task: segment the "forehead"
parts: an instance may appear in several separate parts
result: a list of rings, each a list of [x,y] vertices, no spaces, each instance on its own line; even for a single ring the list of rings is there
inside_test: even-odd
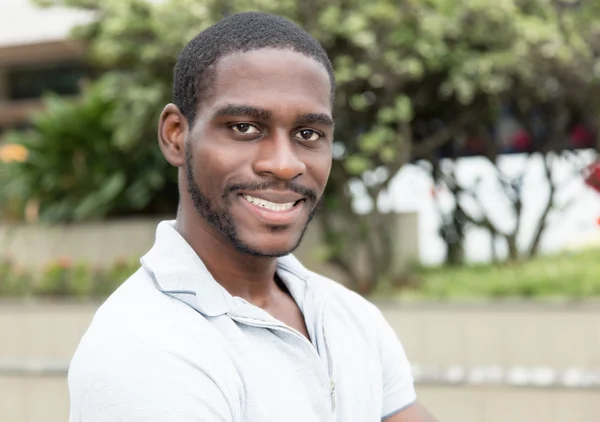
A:
[[[215,79],[211,97],[201,108],[208,110],[227,104],[245,104],[270,110],[274,113],[283,112],[287,110],[308,113],[322,113],[331,114],[331,89],[329,76],[323,65],[314,59],[300,53],[286,49],[262,49],[246,52],[240,52],[225,56],[216,63],[215,72]]]

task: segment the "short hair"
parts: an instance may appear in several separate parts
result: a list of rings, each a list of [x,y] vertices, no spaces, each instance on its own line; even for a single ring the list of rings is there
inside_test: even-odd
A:
[[[191,125],[195,119],[200,99],[209,95],[215,78],[215,65],[220,58],[238,52],[246,52],[264,48],[287,49],[300,53],[321,63],[328,73],[331,87],[331,99],[332,105],[335,93],[335,79],[332,65],[325,51],[318,41],[294,23],[282,17],[270,14],[257,12],[246,12],[229,16],[203,31],[193,38],[182,51],[175,66],[173,84],[173,101]]]

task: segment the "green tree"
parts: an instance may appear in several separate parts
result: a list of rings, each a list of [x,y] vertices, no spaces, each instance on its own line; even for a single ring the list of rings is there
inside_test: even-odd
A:
[[[596,5],[569,7],[573,2],[537,0],[503,0],[492,2],[484,0],[375,0],[367,2],[359,0],[169,0],[158,2],[142,0],[44,0],[45,4],[87,8],[96,13],[97,21],[77,30],[75,35],[89,45],[90,59],[112,79],[115,87],[113,133],[115,145],[137,149],[155,149],[156,117],[162,105],[170,100],[171,72],[178,53],[189,39],[224,16],[238,11],[257,10],[283,15],[299,23],[322,43],[333,61],[337,80],[335,160],[320,221],[328,244],[321,256],[344,271],[353,287],[367,292],[380,280],[396,281],[401,279],[394,264],[393,214],[378,206],[387,193],[390,180],[405,163],[416,158],[435,158],[440,148],[480,122],[493,120],[502,101],[518,90],[523,101],[536,102],[551,95],[551,86],[539,82],[538,72],[550,68],[562,69],[566,79],[574,76],[579,84],[597,77],[597,53],[592,47],[597,38],[598,20],[590,19],[590,13],[600,16]],[[357,198],[348,184],[356,185],[371,202],[370,210],[357,215],[355,204]],[[367,255],[369,273],[361,273],[356,265],[359,249]],[[578,102],[589,99],[581,86]]]
[[[568,201],[563,200],[573,179],[580,178],[589,161],[573,153],[572,130],[576,124],[583,124],[596,136],[595,149],[600,148],[600,127],[598,123],[600,86],[600,28],[597,23],[599,8],[595,2],[555,1],[547,4],[523,3],[544,20],[545,25],[537,25],[530,20],[524,23],[522,35],[530,44],[527,49],[528,54],[523,63],[530,70],[510,74],[510,88],[495,97],[499,104],[511,106],[511,119],[530,135],[532,144],[526,153],[527,164],[518,174],[508,175],[502,172],[499,163],[503,157],[503,151],[490,129],[501,115],[497,111],[491,114],[492,120],[482,119],[469,126],[466,135],[476,137],[482,142],[483,155],[494,170],[499,191],[509,205],[509,212],[514,223],[508,226],[490,218],[480,199],[480,180],[474,177],[469,183],[459,183],[455,174],[456,158],[451,152],[443,166],[440,160],[432,157],[430,170],[435,181],[454,197],[454,204],[450,210],[441,213],[452,235],[448,247],[447,264],[462,264],[462,243],[466,227],[473,226],[485,229],[491,234],[492,243],[501,238],[507,246],[509,262],[534,258],[539,252],[541,241],[547,229],[567,211],[577,198],[573,197]],[[531,237],[523,233],[523,181],[532,164],[541,157],[543,165],[543,177],[549,190]],[[559,160],[570,165],[571,178],[557,182]],[[465,208],[464,203],[471,203],[471,207]]]

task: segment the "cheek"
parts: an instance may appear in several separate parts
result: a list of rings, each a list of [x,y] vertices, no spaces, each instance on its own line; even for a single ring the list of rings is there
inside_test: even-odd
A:
[[[331,155],[325,154],[327,153],[323,153],[318,156],[306,161],[306,165],[309,171],[319,186],[321,190],[323,190],[328,180],[331,169],[332,164],[332,160]]]
[[[239,175],[244,167],[244,160],[240,160],[240,145],[223,145],[216,142],[205,142],[199,145],[195,153],[196,155],[194,163],[196,174],[206,191],[220,195],[227,184],[234,180],[240,179]]]
[[[212,152],[202,148],[195,149],[193,163],[194,177],[197,184],[201,187],[204,192],[213,196],[212,193],[217,189],[220,183],[219,181],[221,176],[220,163],[213,156]]]

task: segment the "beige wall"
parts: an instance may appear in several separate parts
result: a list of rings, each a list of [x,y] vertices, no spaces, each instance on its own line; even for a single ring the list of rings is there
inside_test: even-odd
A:
[[[154,241],[156,226],[160,219],[145,218],[109,221],[95,223],[56,225],[49,226],[34,224],[10,225],[0,225],[0,257],[8,255],[18,263],[29,268],[41,268],[51,260],[67,257],[75,261],[83,261],[100,266],[111,265],[119,259],[139,257],[149,250]],[[418,217],[416,213],[397,214],[396,227],[390,228],[397,233],[395,254],[399,267],[410,261],[418,260],[419,249],[418,238]],[[317,259],[316,253],[322,243],[318,224],[316,220],[311,224],[299,248],[295,254],[308,268],[335,279],[343,282],[343,275],[335,268],[324,264]]]
[[[419,389],[418,393],[421,401],[430,409],[440,422],[597,422],[600,418],[600,403],[598,391],[575,391],[563,389],[542,390],[529,388],[477,387],[468,386],[454,387],[448,387],[426,386]]]
[[[50,261],[66,257],[76,261],[83,261],[99,266],[111,265],[119,259],[140,256],[148,250],[153,244],[156,226],[158,219],[131,219],[123,220],[81,224],[46,225],[40,224],[0,224],[0,256],[7,255],[13,259],[19,264],[31,268],[41,268]]]
[[[416,367],[496,365],[501,368],[545,366],[549,369],[563,370],[572,367],[593,369],[599,367],[600,353],[600,304],[538,305],[523,303],[462,305],[408,304],[401,305],[378,304],[401,338],[409,356]],[[64,370],[98,304],[54,304],[0,302],[0,421],[21,422],[58,422],[67,420],[68,400]],[[599,387],[567,388],[558,384],[550,387],[516,386],[503,382],[480,385],[467,381],[457,385],[443,381],[431,381],[417,375],[419,399],[443,422],[594,422],[599,420],[600,410]],[[41,375],[44,366],[51,371],[46,375]]]
[[[439,422],[598,422],[600,413],[600,402],[597,391],[540,390],[532,389],[510,389],[498,387],[485,388],[424,386],[418,389],[419,398],[437,418]],[[0,420],[8,422],[66,422],[68,418],[68,399],[66,378],[62,377],[0,377]]]
[[[418,362],[444,365],[461,364],[471,366],[479,365],[524,366],[548,366],[553,368],[564,369],[575,366],[600,369],[600,303],[533,304],[525,302],[506,302],[502,304],[425,305],[421,304],[405,305],[380,304],[387,318],[403,340],[409,357]]]
[[[574,367],[600,369],[600,304],[591,303],[574,305],[562,305],[515,303],[468,305],[405,304],[397,305],[379,303],[380,308],[401,339],[411,360],[421,364],[446,366],[459,364],[471,367],[479,365],[521,366],[538,367],[544,366],[563,370]],[[65,361],[71,356],[81,335],[89,323],[97,304],[46,304],[33,301],[28,304],[0,301],[0,362],[15,359],[37,360],[42,359]]]

